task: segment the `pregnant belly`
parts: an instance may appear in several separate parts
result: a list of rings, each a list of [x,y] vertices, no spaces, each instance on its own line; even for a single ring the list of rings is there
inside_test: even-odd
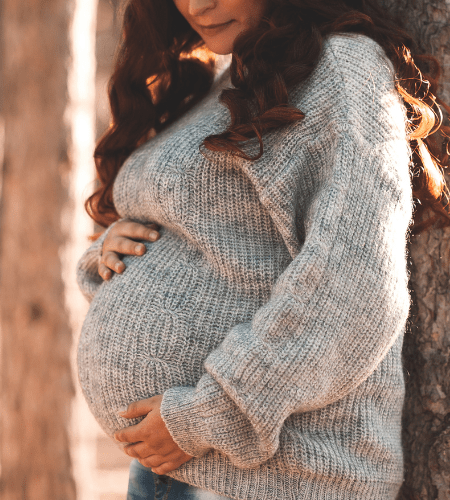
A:
[[[205,266],[193,264],[177,258],[171,259],[161,244],[148,247],[149,251],[142,257],[125,258],[127,268],[123,275],[115,275],[110,281],[103,283],[93,300],[83,326],[78,349],[78,364],[80,383],[91,410],[105,431],[111,435],[115,430],[134,423],[118,417],[117,412],[119,408],[132,402],[166,392],[168,388],[176,386],[195,386],[203,372],[203,362],[208,355],[222,340],[229,329],[237,323],[248,321],[262,302],[256,296],[249,296],[230,286]]]

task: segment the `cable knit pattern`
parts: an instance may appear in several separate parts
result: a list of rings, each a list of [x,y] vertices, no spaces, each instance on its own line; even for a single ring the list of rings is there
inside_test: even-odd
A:
[[[81,385],[93,413],[108,434],[131,423],[116,414],[121,405],[163,393],[162,416],[175,441],[194,458],[170,474],[175,478],[237,500],[393,500],[402,481],[401,418],[404,388],[401,360],[402,338],[409,308],[405,245],[412,207],[404,110],[394,86],[392,66],[376,43],[362,35],[336,35],[326,40],[319,64],[309,79],[290,93],[291,102],[305,113],[304,121],[266,134],[264,156],[253,163],[222,153],[198,152],[204,136],[224,130],[229,120],[228,111],[217,101],[221,89],[230,85],[228,75],[219,78],[209,95],[183,118],[134,152],[123,166],[114,185],[114,199],[119,215],[145,222],[154,221],[162,226],[161,237],[142,257],[125,257],[126,271],[103,283],[96,274],[103,237],[88,249],[78,264],[79,284],[91,303],[81,336],[78,361]]]

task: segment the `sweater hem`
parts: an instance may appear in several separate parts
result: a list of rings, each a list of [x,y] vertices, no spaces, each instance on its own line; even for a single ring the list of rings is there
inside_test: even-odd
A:
[[[395,500],[402,482],[361,481],[344,478],[308,477],[300,472],[281,470],[275,467],[264,465],[254,469],[241,469],[235,466],[221,454],[217,452],[212,452],[199,459],[194,459],[186,463],[178,469],[167,474],[175,479],[235,500]]]

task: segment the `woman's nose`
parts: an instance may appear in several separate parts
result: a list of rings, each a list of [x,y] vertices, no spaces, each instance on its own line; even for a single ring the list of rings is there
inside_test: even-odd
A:
[[[216,0],[190,0],[189,3],[189,14],[192,16],[198,16],[202,15],[216,6]]]

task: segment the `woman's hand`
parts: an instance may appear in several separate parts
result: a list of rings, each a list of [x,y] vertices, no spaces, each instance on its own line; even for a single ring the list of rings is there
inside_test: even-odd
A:
[[[105,280],[109,280],[114,272],[121,274],[125,269],[125,265],[121,259],[121,255],[133,255],[140,256],[144,254],[146,250],[145,245],[135,240],[144,240],[154,242],[159,239],[159,226],[155,224],[146,225],[128,220],[122,220],[115,223],[105,239],[102,249],[102,254],[99,265],[98,270],[99,275]]]
[[[181,465],[191,459],[192,456],[184,452],[175,442],[171,436],[160,414],[160,408],[163,395],[158,395],[151,398],[132,403],[128,407],[126,411],[118,413],[122,418],[135,418],[140,416],[147,415],[144,419],[136,425],[125,428],[115,433],[114,437],[117,441],[129,443],[124,449],[125,453],[131,457],[136,458],[143,465],[150,468],[155,473],[161,475],[176,469]]]

